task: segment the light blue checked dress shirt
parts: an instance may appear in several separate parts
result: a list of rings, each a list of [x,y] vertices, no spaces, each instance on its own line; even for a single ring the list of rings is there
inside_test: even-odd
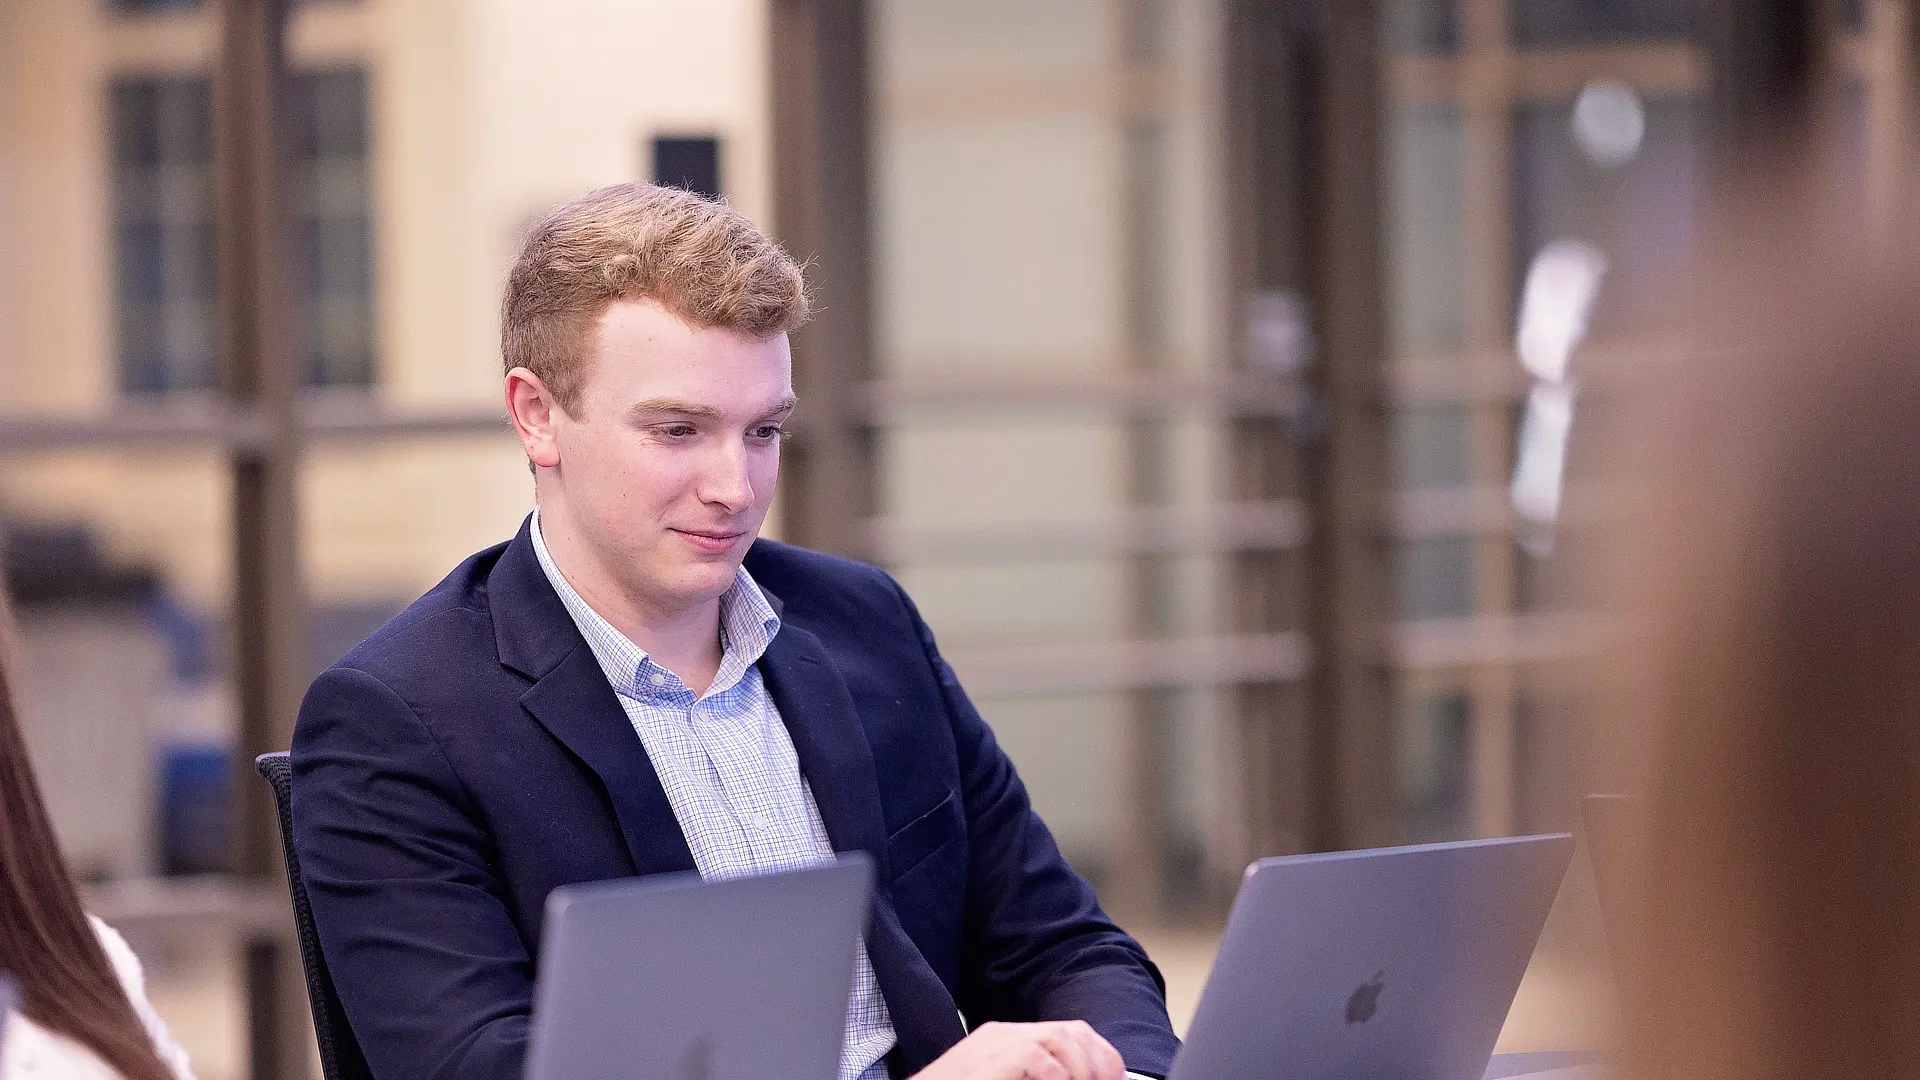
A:
[[[833,851],[812,792],[800,773],[795,747],[756,665],[780,627],[779,618],[743,567],[720,602],[723,659],[711,686],[698,696],[597,613],[573,590],[544,545],[537,510],[530,530],[540,565],[594,654],[651,759],[703,879],[725,879],[792,870],[832,861]],[[884,1057],[897,1039],[863,942],[859,944],[839,1075],[840,1080],[887,1080]]]

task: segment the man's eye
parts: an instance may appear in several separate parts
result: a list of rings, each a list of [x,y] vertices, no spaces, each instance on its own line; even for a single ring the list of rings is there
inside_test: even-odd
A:
[[[696,433],[696,429],[691,425],[679,424],[668,426],[662,429],[662,433],[668,437],[677,439],[690,437]]]
[[[763,425],[753,430],[754,436],[763,441],[772,441],[778,439],[782,434],[782,428],[778,425]]]

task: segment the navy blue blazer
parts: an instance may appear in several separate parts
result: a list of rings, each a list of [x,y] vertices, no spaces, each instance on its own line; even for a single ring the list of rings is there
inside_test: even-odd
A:
[[[690,850],[645,750],[592,653],[540,568],[525,525],[513,541],[481,552],[314,681],[301,708],[292,748],[294,838],[324,953],[351,1026],[376,1076],[386,1080],[517,1080],[521,1072],[546,894],[564,883],[695,870]],[[782,627],[759,664],[836,851],[865,850],[878,870],[867,947],[899,1039],[889,1067],[899,1077],[924,1067],[979,1023],[1084,1018],[1119,1050],[1130,1069],[1164,1076],[1175,1052],[1160,975],[1138,944],[1106,918],[1088,885],[1065,863],[1010,762],[938,653],[929,630],[895,581],[870,567],[762,539],[745,562],[782,617]]]

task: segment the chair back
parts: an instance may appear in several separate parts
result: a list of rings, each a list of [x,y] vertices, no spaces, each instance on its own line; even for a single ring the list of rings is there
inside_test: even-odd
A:
[[[275,799],[299,948],[322,1068],[325,1080],[372,1080],[371,1073],[342,1008],[317,937],[311,907],[294,845],[292,823],[292,771],[288,752],[265,753],[256,759],[256,768],[270,785]]]

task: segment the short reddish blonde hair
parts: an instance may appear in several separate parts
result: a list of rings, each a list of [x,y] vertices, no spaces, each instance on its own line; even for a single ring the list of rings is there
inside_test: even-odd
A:
[[[589,366],[591,329],[613,302],[650,298],[687,323],[703,328],[723,328],[762,339],[797,328],[808,319],[810,308],[801,267],[774,241],[728,204],[679,189],[628,183],[599,188],[551,210],[531,227],[508,277],[502,308],[502,349],[505,370],[524,367],[539,375],[563,410],[574,411]]]

